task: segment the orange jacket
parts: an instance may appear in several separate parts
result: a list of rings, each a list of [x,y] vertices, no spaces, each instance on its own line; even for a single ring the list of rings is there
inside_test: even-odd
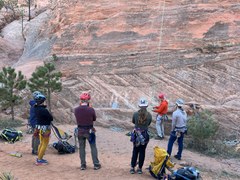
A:
[[[153,112],[156,112],[162,116],[163,115],[167,113],[168,109],[168,102],[165,100],[163,100],[160,104],[159,106],[155,106],[153,110]]]

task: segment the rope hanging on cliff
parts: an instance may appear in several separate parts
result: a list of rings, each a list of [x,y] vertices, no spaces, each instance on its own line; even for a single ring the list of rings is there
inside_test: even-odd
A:
[[[160,57],[160,52],[162,41],[163,28],[164,22],[165,8],[165,0],[163,1],[162,12],[161,24],[160,28],[159,37],[158,52],[157,65],[159,65]]]
[[[160,10],[162,4],[162,12],[161,14],[162,14],[160,27],[159,34],[159,41],[157,47],[157,51],[156,66],[158,68],[160,64],[160,53],[162,42],[163,28],[164,24],[165,8],[165,0],[163,2],[163,6],[162,3],[160,1],[158,7],[159,12]],[[151,92],[152,102],[156,101],[155,100],[153,93],[155,94],[157,93],[156,90],[157,83],[156,83],[152,85],[152,90]]]

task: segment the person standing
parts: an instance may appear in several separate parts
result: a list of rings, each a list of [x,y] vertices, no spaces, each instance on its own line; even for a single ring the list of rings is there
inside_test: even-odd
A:
[[[37,95],[42,94],[38,91],[34,91],[32,95],[33,99],[29,101],[30,108],[30,112],[29,123],[31,127],[32,131],[33,129],[32,142],[32,153],[33,155],[37,155],[38,153],[38,147],[40,143],[39,136],[39,131],[36,127],[37,123],[37,119],[36,118],[34,106],[35,106],[36,102],[34,99],[36,99]]]
[[[152,121],[152,116],[147,110],[148,105],[148,101],[144,98],[141,98],[139,101],[138,105],[140,109],[136,112],[133,115],[132,119],[132,123],[135,124],[135,127],[132,133],[131,140],[133,143],[133,148],[131,162],[131,166],[130,173],[133,174],[135,173],[135,167],[137,164],[137,159],[138,161],[138,167],[137,172],[138,174],[142,174],[142,168],[144,163],[145,157],[145,153],[147,145],[149,141],[149,139],[148,128]]]
[[[165,95],[162,93],[160,93],[158,97],[160,101],[160,105],[158,106],[153,107],[153,110],[152,111],[157,113],[156,120],[156,128],[158,137],[155,139],[163,139],[165,135],[164,132],[164,117],[166,116],[168,109],[168,103],[166,99],[165,100]]]
[[[51,123],[53,120],[53,118],[49,111],[47,110],[46,105],[44,105],[46,98],[44,95],[40,94],[38,94],[35,98],[36,104],[34,107],[37,123],[36,128],[38,129],[39,133],[40,145],[39,143],[38,150],[38,157],[36,161],[36,165],[44,165],[48,164],[48,161],[44,159],[43,158],[44,155],[47,147],[49,143],[51,131]]]
[[[101,165],[98,159],[98,153],[96,145],[96,143],[95,128],[93,127],[94,123],[95,120],[96,122],[96,114],[94,108],[93,109],[90,105],[89,106],[91,97],[89,93],[82,93],[80,96],[80,105],[74,109],[74,113],[76,120],[78,128],[78,134],[79,148],[79,152],[81,164],[81,170],[85,170],[87,168],[86,163],[86,154],[85,149],[86,145],[86,141],[87,139],[90,145],[92,159],[94,166],[94,170],[97,170],[101,168]]]
[[[170,136],[168,143],[168,146],[167,151],[170,156],[171,154],[173,145],[177,138],[178,146],[178,151],[176,155],[174,155],[175,158],[179,160],[181,160],[183,148],[183,144],[184,134],[186,133],[187,129],[187,114],[184,110],[183,108],[184,102],[182,99],[177,99],[176,103],[176,107],[177,109],[173,112],[172,117],[172,126]]]

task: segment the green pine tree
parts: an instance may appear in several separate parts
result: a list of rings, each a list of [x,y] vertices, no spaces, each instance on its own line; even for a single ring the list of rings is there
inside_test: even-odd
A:
[[[61,81],[62,73],[55,70],[55,66],[53,63],[49,62],[50,63],[44,63],[44,66],[41,66],[36,69],[35,72],[32,73],[32,76],[29,80],[28,85],[30,88],[30,89],[32,92],[37,90],[43,93],[47,96],[47,102],[49,109],[50,113],[51,111],[51,93],[54,92],[60,92],[62,89],[62,83]]]
[[[5,7],[6,8],[11,10],[13,14],[14,19],[16,19],[19,15],[19,13],[18,0],[3,0],[3,4]]]
[[[19,95],[21,91],[21,90],[25,89],[27,81],[26,82],[25,78],[21,72],[22,71],[18,71],[18,73],[16,73],[14,68],[8,67],[3,67],[2,72],[0,72],[0,97],[1,107],[4,109],[11,107],[11,110],[12,120],[14,120],[14,106],[20,104],[22,99]]]
[[[4,5],[4,1],[2,0],[0,0],[0,11],[2,9]]]

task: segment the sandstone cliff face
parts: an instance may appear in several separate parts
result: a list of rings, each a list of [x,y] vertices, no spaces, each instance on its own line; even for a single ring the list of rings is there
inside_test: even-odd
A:
[[[239,94],[240,56],[240,20],[240,5],[235,1],[183,1],[179,2],[173,1],[140,1],[123,1],[108,2],[110,1],[75,1],[70,6],[62,1],[58,1],[58,5],[51,22],[52,34],[58,36],[51,51],[61,57],[58,66],[63,72],[65,76],[64,84],[69,97],[76,97],[81,91],[90,90],[93,96],[94,107],[110,107],[117,102],[120,108],[135,109],[137,100],[140,96],[146,96],[154,106],[158,102],[153,97],[162,91],[166,93],[171,105],[173,105],[176,98],[180,97],[188,101],[195,101],[208,106],[215,106],[222,114],[218,120],[235,119],[239,114],[234,110],[228,113],[227,107],[238,109]],[[228,122],[224,125],[235,126]]]
[[[73,121],[71,108],[78,104],[78,96],[83,91],[91,91],[93,104],[98,110],[99,115],[102,119],[101,123],[105,125],[122,123],[122,119],[128,122],[131,115],[128,111],[137,110],[137,101],[139,97],[144,96],[150,100],[150,107],[158,103],[155,97],[160,92],[165,92],[172,107],[175,100],[180,97],[187,101],[195,101],[216,112],[217,118],[222,124],[236,132],[239,128],[236,124],[239,116],[240,84],[239,78],[240,72],[240,6],[238,2],[229,0],[210,1],[206,0],[163,1],[153,0],[148,1],[144,0],[127,1],[123,0],[116,1],[102,0],[72,0],[71,2],[63,0],[55,0],[52,6],[52,12],[47,17],[38,32],[31,41],[31,48],[25,49],[19,63],[27,63],[32,58],[42,59],[37,54],[31,53],[41,45],[37,42],[44,42],[48,43],[44,56],[54,54],[58,55],[57,68],[63,72],[64,76],[63,80],[64,88],[61,94],[56,95],[56,108],[55,113],[58,119],[66,121]],[[121,109],[115,110],[111,108],[116,105]],[[116,112],[122,118],[116,118]],[[28,54],[34,55],[31,58],[27,57]],[[26,36],[28,42],[31,36]]]

